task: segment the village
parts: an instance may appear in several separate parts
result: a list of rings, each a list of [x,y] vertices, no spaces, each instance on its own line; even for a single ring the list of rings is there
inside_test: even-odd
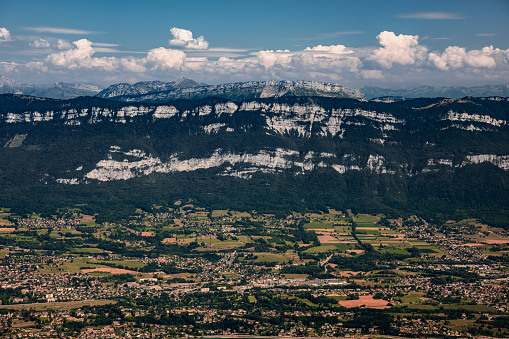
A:
[[[507,336],[509,287],[507,231],[481,224],[475,220],[432,222],[415,217],[390,219],[380,216],[330,210],[326,213],[277,215],[220,210],[207,211],[190,204],[176,204],[163,212],[159,206],[151,212],[142,211],[121,223],[97,224],[92,216],[70,210],[58,216],[17,216],[6,209],[0,214],[0,332],[4,338],[154,338],[244,335],[281,337],[409,336],[438,336],[459,337],[483,335],[497,337]]]

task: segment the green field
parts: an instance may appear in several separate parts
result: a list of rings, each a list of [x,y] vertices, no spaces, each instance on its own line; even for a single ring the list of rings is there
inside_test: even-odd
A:
[[[70,251],[71,253],[84,254],[95,254],[104,252],[104,250],[94,247],[84,247],[82,248],[71,248]]]
[[[317,222],[312,222],[304,224],[304,228],[309,229],[334,229],[334,224],[333,222],[325,221],[319,221],[321,222],[315,221]]]
[[[147,266],[143,262],[135,260],[121,260],[101,261],[91,260],[87,263],[100,265],[103,264],[112,264],[125,266],[131,268],[139,268]]]
[[[351,248],[344,245],[350,245],[348,244],[326,244],[324,245],[323,245],[312,247],[304,251],[306,253],[318,253],[331,251],[334,252],[338,251],[343,248],[346,250]]]
[[[353,217],[354,222],[359,223],[371,223],[380,221],[381,217],[380,216],[365,214],[358,214]]]
[[[280,264],[287,263],[290,261],[290,257],[284,255],[271,253],[261,252],[259,253],[254,253],[252,254],[258,257],[251,262],[255,262],[260,263],[266,262]],[[245,260],[245,262],[249,262],[252,260]]]

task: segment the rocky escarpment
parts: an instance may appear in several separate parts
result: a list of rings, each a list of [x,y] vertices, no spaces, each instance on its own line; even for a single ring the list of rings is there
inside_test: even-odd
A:
[[[124,87],[113,90],[117,85],[112,86],[108,89],[98,94],[99,97],[108,98],[128,102],[147,102],[162,103],[170,100],[183,99],[199,99],[209,97],[219,97],[232,100],[241,101],[250,99],[267,98],[314,96],[341,98],[362,98],[361,91],[344,87],[338,84],[318,82],[314,81],[254,81],[250,82],[244,82],[215,85],[182,87],[168,88],[167,90],[157,89],[143,93],[134,91],[126,92],[126,84],[120,84]]]
[[[0,192],[0,202],[5,205],[15,204],[33,209],[50,205],[54,208],[79,204],[104,209],[114,205],[118,207],[168,203],[177,199],[194,199],[220,205],[232,205],[242,208],[281,206],[356,208],[387,212],[404,210],[410,213],[436,211],[456,213],[460,211],[489,210],[496,219],[507,210],[509,186],[509,101],[505,98],[421,99],[392,102],[371,102],[346,98],[300,97],[261,98],[236,101],[222,98],[171,101],[163,103],[129,103],[90,97],[62,100],[45,99],[13,94],[0,96]],[[23,197],[38,197],[28,201]]]
[[[103,181],[127,180],[156,173],[190,172],[200,170],[215,170],[215,175],[250,179],[256,173],[274,174],[288,172],[298,175],[329,168],[339,174],[355,171],[365,171],[382,174],[399,174],[411,176],[442,171],[450,171],[470,165],[487,163],[509,171],[509,145],[484,142],[480,148],[478,140],[469,144],[464,138],[508,138],[508,101],[502,98],[417,101],[388,104],[364,102],[350,99],[304,98],[255,99],[238,102],[218,98],[190,101],[178,101],[161,104],[122,103],[96,99],[91,101],[84,99],[65,102],[45,100],[21,96],[3,97],[5,104],[0,119],[2,126],[32,126],[39,124],[51,124],[77,128],[107,123],[125,126],[149,126],[155,130],[164,125],[165,133],[198,138],[206,144],[208,135],[215,144],[204,148],[202,153],[185,152],[170,145],[157,151],[110,144],[103,158],[91,164],[83,163],[56,179],[60,183],[86,183],[94,180]],[[230,140],[228,134],[239,140],[258,140],[262,134],[273,139],[274,144],[263,144],[247,149],[217,140]],[[22,140],[13,135],[3,143],[19,147],[31,133],[27,132]],[[453,141],[460,146],[461,152],[440,140],[446,134],[457,139]],[[165,134],[152,135],[147,131],[149,138],[166,138]],[[326,150],[315,146],[317,142],[327,144]]]

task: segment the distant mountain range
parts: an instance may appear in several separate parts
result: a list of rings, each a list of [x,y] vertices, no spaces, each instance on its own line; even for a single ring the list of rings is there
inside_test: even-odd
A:
[[[448,87],[439,87],[423,86],[412,89],[400,89],[398,90],[367,86],[360,89],[365,99],[371,100],[375,98],[388,97],[421,98],[433,98],[438,97],[458,99],[468,96],[477,97],[488,97],[492,96],[509,97],[509,84],[503,85],[490,85],[470,87],[460,87],[456,86]]]
[[[39,97],[58,99],[69,99],[81,96],[94,96],[100,91],[99,87],[90,85],[73,83],[65,83],[61,82],[53,84],[44,85],[24,84],[16,82],[4,76],[0,76],[0,94],[21,94]]]
[[[113,85],[97,94],[97,97],[113,99],[118,101],[131,102],[139,102],[162,103],[172,100],[185,99],[200,99],[208,97],[220,97],[225,99],[238,101],[261,98],[271,98],[305,96],[314,96],[340,98],[361,98],[362,95],[359,90],[350,89],[337,84],[312,81],[257,81],[221,84],[222,85],[201,85],[189,79],[182,78],[178,81],[173,83],[149,82],[138,83],[134,85],[122,84]]]
[[[140,102],[161,103],[173,100],[188,99],[200,99],[213,96],[236,101],[272,97],[311,96],[364,99],[368,100],[377,99],[384,102],[391,102],[414,98],[432,98],[437,97],[459,99],[467,96],[476,97],[489,97],[494,96],[509,97],[509,84],[466,87],[455,86],[449,87],[439,87],[423,86],[412,89],[390,89],[368,86],[358,89],[352,89],[337,84],[312,81],[256,81],[209,85],[186,78],[181,78],[173,82],[153,81],[146,81],[133,84],[123,83],[114,84],[102,90],[97,86],[75,83],[60,83],[41,85],[19,83],[4,76],[0,76],[0,94],[18,94],[57,99],[70,99],[82,96],[93,96],[127,102]]]
[[[191,88],[204,85],[193,80],[185,78],[181,78],[172,82],[153,81],[139,82],[133,85],[126,83],[120,83],[112,85],[95,95],[101,98],[111,98],[131,96],[144,96],[142,95],[164,92],[186,88]]]

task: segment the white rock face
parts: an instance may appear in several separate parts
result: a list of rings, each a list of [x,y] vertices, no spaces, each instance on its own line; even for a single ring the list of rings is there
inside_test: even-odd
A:
[[[507,121],[493,118],[487,115],[483,115],[463,113],[458,113],[450,110],[447,115],[443,120],[457,121],[466,122],[476,122],[488,124],[499,127],[507,124]]]
[[[117,145],[111,148],[107,159],[98,162],[95,169],[85,174],[83,179],[74,178],[68,179],[57,179],[57,182],[65,184],[79,184],[91,179],[102,181],[126,180],[155,173],[187,172],[197,170],[225,167],[218,175],[249,179],[256,173],[280,173],[285,170],[293,169],[295,175],[306,173],[321,168],[331,168],[342,174],[348,171],[356,171],[367,170],[377,173],[397,173],[387,168],[386,160],[382,155],[372,154],[366,159],[362,160],[351,154],[345,154],[339,157],[331,153],[319,152],[309,152],[301,156],[297,151],[279,148],[272,150],[262,150],[257,153],[236,153],[224,152],[220,149],[216,149],[210,157],[181,159],[178,154],[173,154],[166,162],[141,150],[131,150],[123,153]],[[437,172],[441,166],[452,167],[461,167],[471,164],[479,164],[485,162],[489,162],[505,170],[509,170],[509,155],[500,155],[482,154],[467,156],[465,161],[460,164],[454,165],[452,159],[429,159],[422,173]],[[129,161],[128,159],[120,160],[113,160],[113,154],[128,156],[136,159]],[[408,164],[399,164],[398,166],[408,172]],[[419,173],[408,173],[408,175],[414,175]],[[75,170],[80,172],[81,166]]]
[[[174,116],[179,113],[177,109],[173,106],[160,106],[155,109],[153,116],[155,118],[161,119],[170,118]]]
[[[487,154],[483,154],[481,155],[475,155],[467,156],[467,160],[461,165],[466,165],[470,163],[473,164],[479,164],[485,162],[489,162],[498,167],[505,170],[509,170],[509,155],[499,155]]]
[[[460,164],[454,164],[452,159],[428,159],[427,166],[423,170],[424,173],[431,172],[437,172],[440,166],[455,167],[463,167],[467,165],[485,163],[483,162],[488,162],[504,170],[509,170],[509,155],[480,154],[478,155],[468,155],[464,161]]]
[[[331,167],[340,173],[344,173],[349,170],[360,170],[364,168],[381,173],[387,173],[385,166],[385,159],[378,155],[370,155],[363,168],[350,162],[355,159],[350,156],[346,155],[339,159],[333,153],[325,153],[309,152],[301,157],[297,151],[279,148],[272,150],[262,150],[257,153],[236,153],[224,152],[220,149],[215,150],[211,156],[202,158],[179,159],[178,154],[173,154],[167,162],[139,150],[132,150],[128,152],[123,152],[117,147],[112,147],[108,159],[102,160],[96,164],[96,168],[84,175],[84,179],[93,179],[101,181],[124,180],[155,173],[187,172],[202,169],[218,168],[226,165],[225,170],[218,175],[233,176],[241,178],[250,178],[255,172],[266,173],[276,173],[293,168],[296,174],[305,173],[320,168]],[[126,159],[121,161],[112,159],[115,153],[136,158],[133,162]],[[67,179],[58,179],[60,183],[72,183]],[[234,167],[241,164],[239,168]]]
[[[399,119],[389,114],[363,110],[359,109],[333,109],[329,112],[319,105],[309,104],[304,105],[298,104],[291,105],[276,103],[266,103],[254,101],[249,101],[242,104],[239,110],[248,111],[260,111],[266,118],[266,122],[269,129],[281,134],[295,134],[301,137],[311,137],[314,122],[322,124],[319,134],[323,136],[334,136],[338,135],[343,138],[344,130],[341,125],[356,125],[363,126],[367,124],[357,121],[350,121],[351,118],[362,117],[367,119],[376,123],[375,127],[383,131],[394,130],[399,130],[398,125],[402,125],[406,123],[404,119]]]
[[[207,134],[216,133],[223,127],[227,124],[223,123],[213,123],[215,124],[211,124],[203,126],[203,129]]]
[[[76,185],[80,184],[80,180],[77,178],[73,178],[69,179],[56,179],[57,183],[72,185]]]
[[[229,114],[229,115],[233,114],[237,111],[238,107],[234,102],[229,102],[225,103],[217,104],[213,107],[215,107],[216,114],[220,115],[219,116],[223,114]]]

